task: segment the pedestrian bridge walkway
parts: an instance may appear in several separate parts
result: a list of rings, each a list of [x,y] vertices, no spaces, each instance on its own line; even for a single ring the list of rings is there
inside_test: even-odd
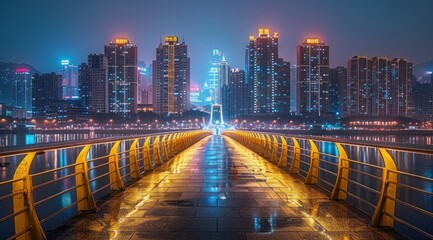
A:
[[[394,149],[331,139],[323,139],[301,136],[291,137],[279,134],[238,131],[226,131],[222,135],[213,135],[208,131],[192,131],[155,134],[151,135],[94,140],[83,143],[71,143],[24,149],[0,153],[0,161],[15,162],[16,168],[11,170],[12,175],[4,171],[0,183],[0,239],[227,239],[403,239],[407,237],[415,239],[429,239],[432,235],[433,179],[414,172],[420,164],[424,164],[422,169],[431,173],[432,163],[431,152],[414,149]]]
[[[292,176],[228,137],[213,135],[202,140],[129,187],[104,202],[97,213],[88,214],[72,221],[65,226],[49,234],[49,238],[65,239],[69,238],[82,239],[99,237],[104,238],[137,239],[145,238],[160,239],[332,239],[389,239],[397,236],[392,232],[370,227],[370,218],[342,202],[328,200],[329,196],[317,187],[305,185],[301,179]]]

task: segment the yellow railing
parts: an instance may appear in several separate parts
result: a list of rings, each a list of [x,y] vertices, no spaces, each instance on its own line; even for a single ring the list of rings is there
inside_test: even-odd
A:
[[[74,215],[82,211],[97,211],[96,196],[101,197],[101,192],[108,192],[125,189],[126,184],[133,179],[139,179],[147,171],[151,170],[156,166],[163,163],[206,136],[212,135],[212,131],[196,130],[198,131],[165,133],[130,137],[113,138],[100,140],[91,140],[86,143],[76,143],[58,144],[54,147],[48,146],[18,150],[14,152],[0,153],[0,158],[7,159],[17,158],[21,160],[14,173],[12,179],[0,182],[0,200],[1,211],[0,218],[1,239],[45,239],[43,225],[69,209],[77,209]],[[40,171],[34,170],[35,166],[47,161],[55,155],[61,154],[66,151],[73,154],[74,162],[63,166],[45,167]],[[57,201],[66,194],[70,194],[69,202],[58,209],[51,209],[50,213],[44,216],[38,211],[38,207],[44,207],[53,201]],[[55,188],[55,192],[43,191],[43,189]],[[43,161],[36,161],[40,155]],[[7,230],[12,234],[5,236]],[[60,185],[66,185],[66,187],[57,187]],[[106,184],[101,180],[106,179]],[[10,207],[9,211],[5,210]]]
[[[235,140],[263,157],[279,166],[287,169],[288,173],[298,174],[305,178],[305,184],[317,184],[330,193],[330,199],[345,201],[371,216],[371,225],[376,226],[382,226],[394,228],[398,232],[413,239],[426,238],[433,239],[433,231],[431,227],[433,223],[433,178],[410,172],[410,169],[397,169],[397,165],[402,166],[408,165],[407,161],[426,159],[427,166],[432,166],[433,150],[426,150],[384,146],[332,138],[300,136],[291,136],[275,133],[229,130],[222,134]]]

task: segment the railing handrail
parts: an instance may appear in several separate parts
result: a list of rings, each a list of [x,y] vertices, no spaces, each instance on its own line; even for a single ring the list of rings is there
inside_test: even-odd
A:
[[[120,140],[120,141],[124,140],[154,136],[184,132],[191,131],[191,129],[187,129],[185,130],[168,131],[160,132],[155,132],[147,134],[132,135],[124,136],[117,136],[101,138],[95,138],[83,140],[78,140],[63,142],[59,142],[45,143],[26,145],[22,146],[4,147],[0,147],[0,157],[4,157],[8,156],[15,155],[25,154],[29,152],[43,152],[49,150],[56,149],[60,149],[74,147],[80,147],[89,144],[100,144],[107,143]],[[192,129],[195,130],[201,130],[199,129]]]
[[[321,141],[337,142],[345,144],[360,146],[372,147],[377,148],[384,148],[388,150],[394,150],[401,151],[418,153],[423,154],[433,154],[433,146],[429,147],[429,149],[425,148],[418,148],[392,145],[391,143],[377,143],[377,144],[361,140],[354,140],[342,138],[327,137],[310,135],[306,135],[298,134],[292,135],[284,133],[273,132],[253,131],[255,132],[265,134],[270,134],[287,137],[293,137],[307,140],[309,139]],[[411,145],[418,146],[420,145],[412,144]],[[243,131],[245,130],[237,130],[239,131]]]

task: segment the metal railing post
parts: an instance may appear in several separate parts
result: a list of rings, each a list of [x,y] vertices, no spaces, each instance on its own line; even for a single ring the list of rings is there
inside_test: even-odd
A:
[[[131,145],[129,152],[129,160],[131,177],[137,179],[141,178],[141,174],[140,174],[137,156],[137,150],[138,138],[136,138]]]
[[[337,148],[338,152],[338,170],[336,180],[331,195],[331,199],[346,200],[347,196],[347,192],[349,175],[349,163],[347,154],[341,144],[336,142],[335,144]]]
[[[153,168],[153,163],[151,158],[150,149],[150,143],[151,137],[147,137],[143,145],[143,158],[144,170],[152,170]]]
[[[372,218],[372,226],[382,226],[393,227],[394,223],[395,205],[396,193],[397,189],[396,184],[389,184],[389,181],[394,182],[398,182],[397,173],[393,172],[397,170],[397,168],[393,159],[385,148],[378,148],[384,162],[384,168],[382,174],[382,184],[381,193]],[[392,172],[389,170],[393,170]]]
[[[162,164],[163,163],[161,159],[160,149],[159,138],[161,136],[156,136],[153,140],[153,154],[155,163],[160,164]]]
[[[110,180],[111,190],[124,190],[125,188],[123,180],[120,173],[119,162],[118,152],[118,148],[120,144],[120,141],[116,141],[111,150],[110,149],[109,164]]]
[[[12,187],[12,193],[23,192],[13,196],[13,209],[15,214],[18,214],[14,218],[15,234],[22,234],[15,239],[21,240],[34,239],[39,240],[46,239],[45,235],[35,210],[35,206],[33,201],[32,182],[31,176],[29,176],[32,163],[36,156],[36,152],[29,152],[24,158],[18,166],[15,171],[13,179],[18,181],[13,182]]]
[[[278,140],[275,135],[272,135],[272,151],[270,160],[273,162],[277,162],[278,161],[277,157],[278,147],[279,147]]]
[[[92,145],[88,144],[82,149],[76,159],[76,163],[75,170],[76,173],[82,173],[75,176],[75,182],[76,186],[81,186],[76,188],[76,195],[77,201],[86,198],[86,201],[82,201],[78,203],[78,212],[82,211],[97,210],[97,207],[91,190],[89,178],[88,173],[88,169],[87,156]]]
[[[299,173],[300,167],[300,147],[299,142],[295,139],[297,138],[292,137],[293,145],[293,154],[291,163],[289,171],[289,173]]]
[[[309,140],[310,146],[310,165],[309,170],[306,177],[305,182],[307,184],[317,184],[318,180],[319,164],[319,152],[317,147],[313,140]]]
[[[287,161],[288,147],[287,142],[285,138],[286,137],[280,136],[282,146],[281,153],[278,163],[278,166],[281,167],[286,167],[287,165]]]

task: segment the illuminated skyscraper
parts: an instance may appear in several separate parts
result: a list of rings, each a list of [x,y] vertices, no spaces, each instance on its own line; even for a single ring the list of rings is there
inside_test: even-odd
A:
[[[347,81],[347,70],[344,66],[339,66],[335,68],[330,68],[329,75],[329,111],[339,117],[342,112],[342,102],[344,101],[346,94],[346,89],[344,85]]]
[[[245,71],[238,68],[233,68],[230,72],[228,82],[227,84],[224,83],[222,87],[222,96],[223,114],[225,119],[233,119],[239,116],[242,116],[248,114],[248,95],[247,86],[245,80]]]
[[[32,77],[28,68],[17,68],[15,71],[15,106],[13,107],[17,107],[25,109],[27,118],[32,116]]]
[[[344,107],[343,112],[343,117],[358,116],[372,116],[372,97],[373,99],[372,88],[371,74],[372,68],[372,61],[366,56],[355,56],[347,61],[347,81],[345,85],[347,87]]]
[[[119,38],[104,47],[104,55],[108,58],[109,104],[109,109],[110,113],[114,113],[122,116],[125,118],[131,117],[136,112],[137,106],[137,81],[138,77],[137,68],[138,60],[137,56],[138,50],[137,46],[129,41],[128,39],[123,38]]]
[[[412,63],[406,59],[402,58],[396,58],[390,61],[391,77],[391,100],[392,104],[391,109],[391,115],[394,116],[411,117],[413,109],[412,102],[412,83],[413,79],[412,70]]]
[[[390,67],[390,63],[387,57],[373,57],[372,60],[371,76],[372,84],[372,100],[373,105],[372,114],[375,116],[391,116],[391,96]]]
[[[297,114],[306,114],[321,115],[329,111],[329,52],[329,46],[322,42],[317,38],[307,38],[304,43],[297,46]]]
[[[80,65],[79,70],[80,97],[83,104],[88,110],[89,113],[109,113],[109,106],[108,102],[109,98],[108,89],[108,61],[106,56],[101,54],[89,54],[88,57],[88,62]]]
[[[222,89],[221,91],[222,86],[227,85],[228,85],[230,70],[230,69],[229,65],[224,56],[223,57],[219,66],[219,81],[218,85],[215,90],[215,103],[218,104],[222,104],[222,94],[221,96]]]
[[[187,54],[187,46],[184,41],[179,44],[177,36],[166,36],[164,45],[161,41],[156,51],[156,59],[153,63],[153,106],[155,113],[164,115],[171,114],[178,114],[190,109],[190,101],[189,97],[190,85],[190,60]]]
[[[217,103],[217,102],[220,92],[219,90],[221,86],[220,83],[220,64],[222,60],[223,56],[223,53],[218,49],[213,49],[212,60],[211,66],[209,72],[209,78],[207,83],[208,89],[209,87],[210,98],[210,102],[213,103]]]
[[[284,114],[290,114],[290,108],[291,104],[290,99],[290,79],[291,75],[290,62],[285,62],[282,58],[278,58],[277,63],[275,69],[276,73],[277,83],[276,89],[274,95],[276,112]]]
[[[78,73],[78,66],[74,65],[70,60],[61,60],[61,68],[59,72],[60,75],[62,75],[62,98],[66,100],[71,99],[77,99],[79,94]]]
[[[139,102],[142,104],[152,104],[152,98],[153,100],[152,93],[153,93],[152,86],[152,66],[151,64],[147,65],[143,62],[139,62],[138,70],[139,84],[140,82],[139,91],[141,92]]]
[[[250,36],[246,49],[246,54],[245,59],[248,79],[247,80],[250,95],[249,108],[249,113],[254,114],[259,114],[274,113],[278,112],[276,105],[277,80],[278,81],[276,69],[278,58],[278,33],[274,33],[271,38],[269,29],[265,28],[260,28],[258,31],[258,36]]]

